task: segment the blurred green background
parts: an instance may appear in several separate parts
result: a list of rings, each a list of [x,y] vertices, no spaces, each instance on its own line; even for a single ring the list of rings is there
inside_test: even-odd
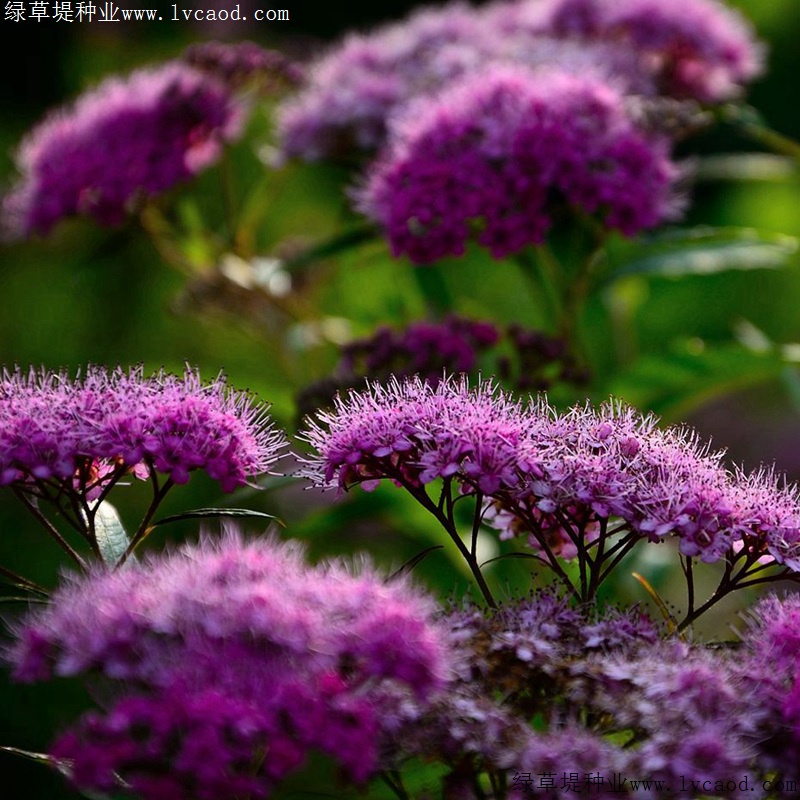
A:
[[[75,370],[86,363],[137,364],[181,372],[186,361],[211,378],[224,368],[233,387],[248,388],[272,404],[277,420],[289,430],[295,423],[294,392],[332,367],[336,351],[327,345],[288,352],[266,331],[281,332],[287,324],[280,311],[257,327],[186,291],[186,278],[164,265],[149,240],[132,226],[117,231],[101,230],[88,221],[73,221],[58,227],[46,241],[0,246],[0,362]],[[632,277],[596,299],[587,311],[584,333],[595,372],[597,398],[613,392],[672,421],[688,421],[749,469],[774,459],[793,481],[800,478],[800,382],[791,345],[800,342],[800,273],[796,260],[781,270],[738,270],[680,278]],[[20,136],[52,106],[65,101],[105,75],[177,55],[188,43],[210,39],[250,39],[304,59],[345,29],[399,16],[409,4],[315,6],[286,0],[291,22],[267,25],[216,26],[212,24],[49,24],[0,22],[2,117],[0,124],[0,181],[13,179],[12,151]],[[284,534],[306,537],[315,556],[362,549],[395,566],[438,538],[426,517],[391,488],[351,497],[331,508],[329,500],[293,487],[221,497],[215,483],[198,476],[169,497],[161,515],[213,504],[243,505],[277,514],[289,525]],[[349,320],[353,334],[364,334],[377,323],[409,321],[424,311],[409,265],[389,261],[382,248],[368,247],[313,269],[307,296],[328,316]],[[751,180],[705,179],[693,188],[686,224],[753,227],[763,231],[800,236],[800,182],[797,165],[777,174],[761,171]],[[800,8],[795,0],[743,0],[737,3],[769,45],[769,71],[751,90],[748,98],[773,128],[800,140],[799,70]],[[275,177],[275,196],[262,237],[267,245],[298,237],[314,239],[337,230],[342,206],[340,174],[320,168],[294,165]],[[11,685],[4,671],[0,673],[0,744],[39,751],[86,706],[85,690],[68,682],[33,687]],[[500,321],[542,325],[516,272],[479,256],[441,272],[458,299],[457,311]],[[51,587],[58,578],[58,551],[7,494],[0,493],[0,562]],[[43,768],[0,753],[0,797],[52,800],[79,796]],[[727,129],[712,131],[684,145],[687,154],[697,157],[759,149]],[[444,594],[465,588],[465,577],[440,553],[422,565],[421,576]],[[240,147],[233,156],[243,180],[262,168],[250,148]],[[141,496],[134,488],[116,495],[123,518],[133,519]],[[152,547],[197,533],[188,523],[154,535]],[[198,185],[210,209],[219,198],[218,177],[211,172]],[[658,559],[643,567],[657,586],[664,566]],[[628,586],[629,600],[645,600],[640,589]],[[615,314],[625,327],[617,332],[608,320]],[[9,622],[19,608],[7,607]],[[523,578],[510,570],[509,582]]]

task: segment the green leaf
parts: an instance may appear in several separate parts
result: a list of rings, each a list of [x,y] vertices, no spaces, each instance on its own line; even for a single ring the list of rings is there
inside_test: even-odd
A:
[[[289,273],[300,270],[317,262],[329,259],[351,250],[378,238],[378,231],[373,225],[360,225],[349,229],[329,239],[316,244],[304,252],[282,263],[280,268]]]
[[[12,603],[16,602],[27,603],[49,604],[48,600],[40,598],[21,596],[0,596],[0,603]]]
[[[798,175],[797,163],[790,157],[765,153],[744,152],[746,153],[730,153],[710,155],[698,159],[693,170],[694,181],[755,181],[768,182],[790,180]]]
[[[697,339],[680,342],[668,353],[641,357],[625,372],[614,379],[607,388],[610,393],[640,408],[654,411],[669,421],[680,421],[693,410],[716,398],[766,381],[779,379],[788,364],[779,348],[756,352],[740,345],[710,346]]]
[[[423,550],[408,560],[390,575],[388,577],[386,581],[388,583],[411,571],[431,553],[435,551],[444,549],[444,545],[434,545]]]
[[[29,760],[33,761],[56,771],[71,781],[73,761],[67,759],[58,759],[48,754],[29,751],[13,747],[4,746],[0,746],[0,751]],[[116,800],[117,796],[102,794],[81,790],[80,793],[90,800]],[[128,785],[117,775],[115,775],[116,780],[119,781],[120,787],[125,787]]]
[[[102,501],[94,510],[94,527],[95,539],[104,562],[111,566],[115,566],[127,550],[130,543],[129,538],[114,506],[107,501]]]
[[[413,276],[428,309],[432,314],[441,315],[454,311],[454,302],[447,283],[439,265],[435,264],[428,266],[411,266]]]
[[[285,523],[281,520],[273,515],[263,512],[248,509],[234,508],[201,508],[166,517],[152,523],[152,527],[158,526],[188,519],[201,518],[242,517],[264,518],[273,520],[285,528]]]
[[[798,249],[798,238],[747,228],[712,228],[703,226],[686,230],[670,231],[649,237],[630,247],[619,244],[611,250],[611,261],[625,263],[605,278],[606,284],[628,276],[637,275],[679,277],[687,275],[707,275],[732,270],[775,269],[785,267],[793,261]]]
[[[544,560],[541,556],[531,553],[527,553],[515,551],[513,552],[505,553],[482,562],[479,566],[481,569],[489,564],[503,560],[512,559],[518,559],[535,560],[542,564]]]

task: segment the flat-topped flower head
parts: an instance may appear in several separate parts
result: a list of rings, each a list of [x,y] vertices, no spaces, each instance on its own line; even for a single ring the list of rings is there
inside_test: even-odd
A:
[[[558,413],[541,398],[522,405],[488,381],[471,388],[466,379],[445,378],[434,387],[415,377],[378,385],[337,398],[333,409],[310,417],[304,438],[317,451],[306,458],[305,475],[318,485],[346,489],[357,483],[368,489],[387,478],[420,496],[435,480],[453,481],[460,494],[480,494],[484,503],[482,522],[498,531],[501,539],[521,537],[550,564],[554,557],[573,558],[598,544],[600,534],[611,526],[632,545],[639,541],[659,542],[674,537],[683,556],[709,562],[731,557],[744,568],[741,577],[764,566],[765,556],[787,574],[797,571],[799,500],[795,492],[757,474],[751,478],[724,468],[721,458],[688,429],[658,427],[656,418],[615,401],[596,408],[586,404]]]
[[[421,486],[442,478],[456,478],[466,491],[494,492],[516,484],[515,465],[515,448],[524,433],[524,423],[518,404],[487,382],[472,390],[466,379],[445,379],[434,386],[416,377],[370,385],[364,392],[351,391],[346,398],[337,396],[333,410],[317,412],[316,419],[310,417],[304,437],[318,453],[308,458],[304,474],[319,485],[336,486],[344,490],[356,482],[369,489],[385,478],[412,486]]]
[[[438,94],[410,104],[392,120],[389,146],[369,171],[356,196],[358,208],[384,229],[395,255],[406,255],[417,264],[462,254],[472,240],[487,248],[496,259],[508,256],[529,245],[543,242],[556,216],[572,208],[597,217],[604,226],[630,236],[674,216],[676,209],[674,186],[679,173],[669,156],[667,140],[639,130],[629,115],[623,95],[605,81],[556,70],[495,66],[456,82]]]
[[[236,136],[241,126],[242,112],[230,91],[217,81],[181,62],[172,62],[160,67],[139,70],[124,78],[112,77],[80,97],[73,106],[54,111],[26,137],[16,157],[21,179],[4,200],[3,210],[8,220],[9,234],[26,237],[35,233],[47,234],[59,220],[76,215],[89,215],[102,225],[119,225],[139,202],[188,180],[217,160],[225,143]]]
[[[492,4],[486,10],[487,25],[494,25],[499,33],[533,40],[545,34],[583,41],[605,41],[637,54],[642,72],[652,77],[661,93],[681,99],[690,98],[705,102],[721,102],[736,96],[743,86],[759,74],[763,67],[763,51],[751,27],[739,13],[716,0],[692,0],[678,6],[669,0],[518,0]]]
[[[204,383],[196,370],[187,369],[181,377],[162,372],[146,378],[141,368],[108,370],[101,367],[89,367],[84,375],[72,379],[66,374],[40,370],[5,372],[0,381],[0,485],[16,484],[24,489],[40,481],[78,480],[79,491],[96,489],[111,464],[147,475],[151,469],[169,475],[174,483],[186,483],[192,470],[202,469],[221,484],[223,491],[231,491],[271,468],[285,445],[285,437],[273,427],[265,406],[256,404],[248,394],[230,390],[222,376]]]
[[[436,604],[403,580],[388,581],[367,564],[356,568],[336,561],[308,567],[298,547],[268,539],[248,541],[231,532],[219,539],[186,546],[168,556],[152,556],[113,572],[100,569],[59,589],[45,611],[31,615],[19,630],[19,641],[11,654],[17,680],[46,680],[58,675],[101,675],[128,688],[124,697],[108,710],[92,713],[56,743],[55,754],[74,761],[74,779],[81,788],[106,791],[113,786],[116,773],[146,799],[164,797],[154,787],[171,786],[174,798],[267,796],[279,780],[299,766],[311,748],[333,755],[354,782],[362,782],[376,770],[384,715],[394,724],[402,713],[391,704],[393,690],[423,705],[449,678],[451,658],[444,631],[433,620]]]

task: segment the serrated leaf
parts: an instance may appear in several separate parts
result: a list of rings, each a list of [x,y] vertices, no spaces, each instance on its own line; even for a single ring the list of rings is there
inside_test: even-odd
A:
[[[152,523],[152,527],[158,526],[188,519],[201,518],[242,517],[264,518],[272,520],[285,527],[285,523],[275,516],[267,513],[248,509],[232,508],[203,508],[184,512],[163,518]]]
[[[128,535],[114,506],[107,501],[102,501],[94,510],[94,528],[95,538],[103,561],[110,566],[115,566],[126,552],[130,542]]]
[[[623,261],[624,265],[605,278],[605,284],[631,275],[679,277],[687,275],[706,275],[732,270],[777,269],[787,266],[798,253],[798,238],[746,228],[729,228],[717,229],[703,226],[693,229],[663,232],[645,239],[631,249],[621,246],[613,256],[615,262]]]

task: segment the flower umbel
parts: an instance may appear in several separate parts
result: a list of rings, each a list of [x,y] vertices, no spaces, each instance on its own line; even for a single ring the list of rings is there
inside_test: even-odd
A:
[[[438,94],[414,103],[391,121],[389,146],[368,172],[365,185],[357,194],[358,208],[384,228],[395,255],[407,254],[415,263],[427,263],[451,255],[460,256],[472,239],[488,249],[495,258],[503,258],[544,240],[561,206],[597,216],[604,225],[630,236],[675,215],[674,184],[679,172],[670,159],[668,141],[637,129],[627,111],[623,96],[605,81],[554,70],[530,70],[518,67],[497,66],[454,83]]]
[[[99,569],[59,590],[47,610],[30,616],[19,632],[19,642],[11,655],[17,680],[46,680],[58,675],[104,675],[125,691],[112,708],[91,713],[55,744],[54,754],[72,760],[76,785],[96,791],[119,790],[117,774],[138,797],[231,799],[244,793],[267,797],[280,780],[299,766],[311,748],[333,756],[353,782],[361,783],[376,770],[384,717],[396,721],[403,711],[393,706],[393,690],[423,703],[448,677],[450,659],[443,632],[432,621],[434,604],[403,581],[387,581],[367,565],[355,570],[339,561],[308,567],[299,548],[267,539],[247,542],[230,532],[219,541],[209,540],[111,572]]]
[[[470,388],[466,380],[444,380],[434,387],[417,379],[406,379],[337,398],[334,410],[317,412],[304,436],[317,452],[306,460],[305,475],[319,485],[346,489],[357,483],[371,489],[386,478],[405,488],[436,517],[458,546],[480,582],[474,543],[483,522],[499,531],[501,539],[523,538],[542,563],[554,571],[575,598],[585,602],[595,597],[598,587],[638,542],[675,539],[684,563],[724,561],[729,565],[712,597],[695,608],[692,570],[686,569],[690,600],[684,627],[733,589],[781,579],[796,579],[799,501],[796,487],[779,487],[763,477],[748,478],[723,468],[721,454],[711,452],[691,432],[677,428],[660,429],[655,418],[615,402],[594,409],[586,404],[559,414],[542,399],[522,405],[487,381]],[[472,496],[476,504],[471,551],[462,543],[452,511],[453,502]],[[576,557],[580,575],[575,583],[560,562]],[[438,484],[439,498],[430,496]]]
[[[191,471],[203,470],[228,493],[267,471],[280,456],[286,443],[284,435],[273,427],[265,406],[256,404],[248,394],[229,390],[222,375],[210,382],[203,382],[197,372],[188,368],[182,377],[160,372],[145,378],[142,368],[108,370],[101,367],[89,367],[84,374],[72,380],[67,374],[42,370],[4,372],[0,381],[0,486],[9,486],[71,558],[83,567],[83,561],[44,512],[46,504],[56,511],[55,519],[65,522],[85,539],[96,557],[102,555],[95,526],[102,503],[122,477],[129,474],[149,481],[154,496],[131,540],[125,559],[145,536],[156,509],[172,486],[188,482]]]
[[[86,474],[83,490],[93,488],[88,467],[97,462],[166,473],[174,483],[185,483],[191,471],[201,469],[220,482],[224,491],[231,491],[270,468],[284,445],[284,436],[275,430],[267,414],[267,407],[256,405],[249,395],[229,389],[222,374],[212,382],[203,382],[197,371],[189,369],[180,377],[162,371],[146,378],[140,366],[129,371],[92,366],[74,380],[63,373],[39,370],[4,372],[0,387],[0,484],[33,490],[38,482],[71,480]]]
[[[59,220],[76,215],[90,215],[102,225],[118,225],[139,202],[191,178],[217,160],[225,143],[238,135],[243,115],[232,94],[219,82],[178,61],[160,67],[136,71],[126,78],[110,78],[80,97],[73,106],[57,110],[36,127],[23,142],[16,157],[21,179],[4,201],[3,209],[8,219],[9,234],[23,237],[48,233]]]

